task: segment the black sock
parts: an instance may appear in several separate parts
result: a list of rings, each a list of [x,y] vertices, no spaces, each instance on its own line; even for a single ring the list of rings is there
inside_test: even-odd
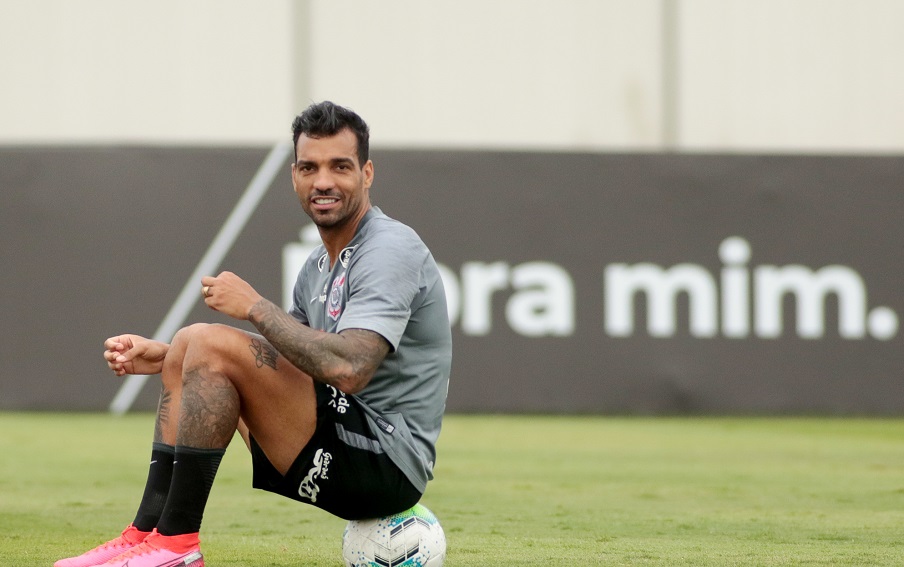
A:
[[[218,467],[226,449],[200,449],[176,445],[172,479],[166,504],[157,526],[158,532],[164,535],[179,535],[199,532],[204,510]]]
[[[156,527],[168,496],[173,467],[175,448],[166,444],[154,442],[152,446],[151,462],[144,493],[134,520],[133,525],[140,531],[150,532]]]

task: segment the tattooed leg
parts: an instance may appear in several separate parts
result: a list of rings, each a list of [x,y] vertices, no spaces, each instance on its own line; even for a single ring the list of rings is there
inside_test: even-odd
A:
[[[190,327],[178,332],[173,340],[165,358],[161,376],[162,385],[154,431],[154,440],[145,488],[132,524],[140,532],[149,532],[157,527],[169,496],[174,469],[175,451],[181,400],[182,382],[182,368],[187,344],[194,329]]]
[[[251,434],[276,468],[284,474],[316,429],[316,395],[312,378],[285,359],[268,340],[261,336],[224,325],[210,324],[197,324],[178,332],[169,351],[175,355],[165,361],[164,388],[158,420],[158,435],[173,445],[190,447],[201,450],[223,449],[228,446],[237,431],[248,442]]]
[[[183,378],[182,399],[177,445],[207,449],[227,447],[235,432],[239,417],[240,402],[238,393],[230,380],[225,376],[205,367],[197,367],[186,371]]]
[[[254,355],[257,368],[261,368],[265,365],[277,371],[277,365],[278,353],[275,348],[267,342],[252,336],[249,347]]]
[[[175,445],[175,437],[164,433],[165,429],[170,429],[170,415],[173,397],[172,392],[164,385],[162,384],[155,423],[154,436],[154,442]]]
[[[195,334],[201,329],[203,325],[194,325],[177,331],[165,358],[161,376],[162,385],[155,424],[154,442],[166,444],[172,446],[176,444],[181,407],[183,371],[184,358],[189,344]]]

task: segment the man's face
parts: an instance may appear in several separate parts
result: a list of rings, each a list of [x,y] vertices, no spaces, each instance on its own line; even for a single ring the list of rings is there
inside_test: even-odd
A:
[[[292,166],[293,186],[304,210],[321,229],[339,229],[360,219],[369,207],[369,191],[373,178],[373,163],[369,160],[362,166],[358,163],[357,150],[357,140],[353,132],[346,128],[331,137],[311,138],[301,134],[296,145],[297,160]]]

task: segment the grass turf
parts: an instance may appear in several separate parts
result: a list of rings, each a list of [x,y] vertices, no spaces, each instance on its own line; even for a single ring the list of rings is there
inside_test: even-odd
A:
[[[904,565],[904,419],[628,418],[451,415],[446,419],[436,474],[422,502],[438,515],[448,538],[447,566],[505,565]],[[132,517],[146,476],[153,421],[152,415],[0,413],[0,564],[7,566],[49,566],[58,558],[83,551],[115,535]],[[340,543],[344,522],[316,509],[250,488],[250,461],[242,444],[236,439],[224,459],[207,508],[201,540],[209,566],[341,566]]]

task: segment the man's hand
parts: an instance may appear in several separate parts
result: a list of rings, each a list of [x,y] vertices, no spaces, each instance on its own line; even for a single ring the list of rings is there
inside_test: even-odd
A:
[[[126,374],[135,374],[142,375],[161,373],[164,359],[169,348],[168,344],[142,337],[137,335],[126,334],[107,339],[104,343],[105,350],[103,355],[110,369],[118,376],[122,376]]]
[[[201,279],[202,295],[207,306],[238,320],[248,320],[252,307],[264,299],[253,287],[238,276],[231,272],[225,271],[215,277],[206,276]]]

